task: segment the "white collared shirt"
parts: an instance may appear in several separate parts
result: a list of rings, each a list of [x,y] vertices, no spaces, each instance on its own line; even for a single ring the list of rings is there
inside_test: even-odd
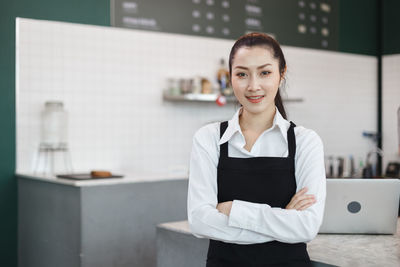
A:
[[[244,148],[246,143],[239,124],[240,107],[230,121],[224,135],[220,139],[220,123],[211,123],[199,129],[194,135],[191,155],[187,205],[189,226],[193,234],[197,237],[223,241],[228,243],[247,244],[267,242],[275,240],[287,243],[307,242],[312,240],[317,234],[322,221],[324,211],[326,191],[326,181],[323,146],[321,139],[315,131],[297,125],[294,129],[296,139],[295,174],[297,188],[296,192],[305,187],[309,188],[306,194],[314,194],[317,202],[305,210],[301,211],[291,209],[273,208],[267,204],[261,204],[238,200],[233,200],[232,208],[229,217],[215,209],[218,203],[217,196],[217,169],[220,151],[219,145],[228,142],[229,156],[245,158],[254,157],[288,157],[288,150],[287,131],[291,123],[284,119],[277,109],[274,117],[272,127],[264,131],[255,142],[250,152]]]

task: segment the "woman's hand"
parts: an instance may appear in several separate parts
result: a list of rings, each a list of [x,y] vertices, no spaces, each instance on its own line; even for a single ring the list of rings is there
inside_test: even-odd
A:
[[[306,195],[305,193],[308,189],[305,187],[304,187],[294,195],[289,203],[286,207],[286,209],[290,209],[303,210],[307,209],[309,207],[315,203],[316,203],[316,200],[314,195]]]
[[[222,202],[217,204],[217,207],[216,207],[218,211],[228,216],[229,216],[232,206],[233,201],[225,201],[227,202]]]

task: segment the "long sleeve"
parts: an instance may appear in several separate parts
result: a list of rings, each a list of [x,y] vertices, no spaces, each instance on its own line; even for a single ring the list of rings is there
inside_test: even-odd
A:
[[[229,243],[246,244],[267,242],[275,239],[266,235],[228,225],[228,216],[219,212],[216,208],[218,203],[217,196],[217,168],[219,153],[216,136],[219,136],[219,131],[216,125],[209,125],[200,129],[194,136],[191,155],[188,194],[188,222],[193,235],[200,238],[206,238],[223,241]]]
[[[229,218],[228,225],[234,227],[250,230],[262,234],[270,236],[279,241],[289,243],[307,242],[313,239],[317,234],[323,218],[326,193],[326,182],[323,146],[321,139],[314,131],[308,129],[296,138],[301,145],[297,146],[297,150],[295,160],[295,172],[297,187],[297,191],[305,187],[309,188],[306,194],[312,194],[316,196],[317,202],[305,210],[299,211],[293,209],[289,210],[278,208],[273,208],[266,204],[253,203],[244,201],[234,200]]]

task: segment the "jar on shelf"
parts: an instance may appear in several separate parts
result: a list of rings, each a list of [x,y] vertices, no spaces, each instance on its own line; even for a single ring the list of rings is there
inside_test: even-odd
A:
[[[66,147],[67,145],[68,119],[68,115],[64,108],[63,102],[58,101],[45,101],[45,107],[41,114],[42,127],[41,132],[41,144],[51,148]]]
[[[180,91],[179,80],[178,80],[174,78],[168,78],[167,81],[167,86],[169,95],[174,95],[172,96],[180,95],[181,93]]]

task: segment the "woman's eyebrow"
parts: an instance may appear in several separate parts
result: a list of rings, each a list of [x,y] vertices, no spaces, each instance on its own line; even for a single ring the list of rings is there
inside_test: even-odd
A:
[[[259,69],[260,69],[269,65],[273,65],[269,63],[262,65],[256,68]],[[246,69],[246,70],[249,68],[242,66],[235,66],[235,68]]]

